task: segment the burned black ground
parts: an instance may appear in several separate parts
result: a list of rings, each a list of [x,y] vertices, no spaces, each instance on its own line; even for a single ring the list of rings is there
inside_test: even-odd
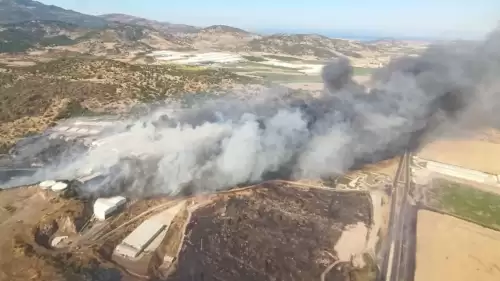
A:
[[[281,185],[268,184],[254,189],[249,192],[232,195],[226,200],[221,199],[210,205],[201,208],[194,212],[186,231],[186,236],[179,258],[176,272],[168,278],[169,281],[182,280],[319,280],[321,274],[334,260],[328,253],[335,254],[333,249],[345,226],[359,222],[370,223],[370,204],[366,195],[359,193],[336,193],[329,190],[313,189],[307,190]],[[326,280],[347,280],[342,271],[332,270],[327,276]]]

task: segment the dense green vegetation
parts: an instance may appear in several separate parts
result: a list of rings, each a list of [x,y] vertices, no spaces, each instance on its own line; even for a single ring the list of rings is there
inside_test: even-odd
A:
[[[432,199],[431,206],[456,215],[460,217],[468,219],[474,222],[500,229],[500,195],[495,194],[480,190],[467,185],[442,179],[434,179],[433,184],[434,188],[429,191]]]

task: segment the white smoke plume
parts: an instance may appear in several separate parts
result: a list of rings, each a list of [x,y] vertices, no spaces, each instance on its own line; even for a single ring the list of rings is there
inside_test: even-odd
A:
[[[252,102],[241,102],[233,100],[219,100],[191,109],[177,112],[163,108],[137,120],[129,120],[129,126],[105,137],[102,145],[63,158],[60,163],[44,168],[28,180],[58,177],[71,179],[88,170],[101,172],[107,177],[98,184],[86,187],[86,192],[101,194],[123,193],[140,196],[165,194],[174,195],[186,192],[201,192],[229,188],[242,183],[255,182],[272,177],[315,178],[344,172],[357,164],[376,161],[401,152],[418,144],[424,133],[435,127],[437,121],[451,123],[460,121],[472,126],[498,125],[500,61],[500,31],[494,31],[482,42],[461,42],[431,47],[418,57],[405,57],[394,61],[373,75],[372,87],[369,91],[352,81],[352,68],[347,60],[340,59],[325,66],[323,73],[325,91],[321,97],[297,99],[276,95]]]

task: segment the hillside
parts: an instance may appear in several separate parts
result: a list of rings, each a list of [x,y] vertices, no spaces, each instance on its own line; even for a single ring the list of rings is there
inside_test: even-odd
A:
[[[206,27],[200,30],[201,33],[216,33],[214,34],[222,33],[226,33],[239,34],[242,36],[246,36],[251,35],[251,33],[245,30],[238,28],[225,25],[211,25],[213,26]]]
[[[113,58],[128,59],[138,53],[144,53],[154,50],[198,50],[269,53],[325,59],[343,56],[356,60],[362,60],[360,64],[371,67],[379,65],[375,57],[382,57],[383,62],[402,53],[413,53],[423,48],[421,44],[391,40],[382,40],[366,43],[351,40],[335,39],[313,34],[277,34],[266,36],[252,33],[239,28],[223,25],[214,25],[202,28],[187,25],[156,21],[123,14],[108,14],[100,16],[91,16],[30,0],[0,0],[0,31],[0,53],[11,53],[51,49],[103,56],[116,56]],[[374,63],[367,63],[362,62],[366,58]]]
[[[220,50],[237,51],[244,47],[250,40],[261,37],[259,35],[251,33],[241,29],[224,25],[213,25],[202,29],[195,33],[185,34],[178,34],[179,38],[180,38],[192,46],[192,48],[202,50]]]
[[[52,5],[46,5],[37,1],[27,0],[0,0],[0,24],[13,23],[36,20],[42,20],[59,21],[76,24],[81,26],[90,27],[103,27],[107,22],[105,20],[95,16],[88,15],[65,9]]]
[[[110,23],[103,27],[95,28],[88,28],[80,27],[76,25],[58,21],[29,21],[12,24],[0,25],[0,53],[10,53],[25,52],[29,50],[48,48],[64,49],[84,53],[88,53],[96,55],[108,55],[125,54],[129,52],[146,52],[155,49],[162,49],[188,47],[184,42],[171,35],[163,33],[157,30],[138,25],[114,23]]]
[[[337,39],[332,39],[325,36],[312,34],[293,34],[289,35],[285,34],[276,34],[251,40],[246,46],[248,51],[275,53],[280,53],[297,56],[313,56],[321,58],[330,58],[337,57],[341,55],[358,58],[362,56],[357,52],[364,50],[366,47],[359,42]]]
[[[143,26],[131,24],[111,23],[102,28],[88,30],[83,36],[78,38],[78,43],[73,50],[78,51],[87,52],[96,55],[112,55],[127,54],[131,52],[145,52],[157,49],[187,48],[191,47],[181,40],[174,36],[154,29]]]
[[[61,46],[75,44],[79,28],[76,25],[57,21],[31,21],[19,23],[0,25],[0,53],[4,52],[7,53],[23,52],[35,48],[47,47],[54,45]]]
[[[254,83],[252,79],[239,76],[226,71],[197,68],[189,68],[178,66],[155,66],[135,65],[104,59],[65,58],[28,67],[0,67],[0,147],[8,148],[17,140],[27,134],[40,132],[45,129],[59,119],[81,114],[121,113],[128,112],[135,105],[140,103],[182,98],[182,94],[203,92],[207,93],[220,94],[230,90],[235,85]]]
[[[194,26],[182,24],[175,24],[167,22],[162,22],[133,16],[124,14],[107,14],[98,16],[108,21],[122,23],[144,26],[161,31],[169,33],[191,33],[199,31],[200,28]]]

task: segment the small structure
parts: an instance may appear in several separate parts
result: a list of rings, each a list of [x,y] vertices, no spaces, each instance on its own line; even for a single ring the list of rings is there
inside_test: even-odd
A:
[[[123,205],[127,202],[126,198],[122,196],[114,196],[116,197],[106,198],[100,198],[95,201],[94,206],[94,216],[99,220],[105,220]]]
[[[68,188],[68,184],[67,184],[63,182],[59,182],[55,183],[55,184],[51,186],[52,191],[59,192],[61,192],[67,189]]]
[[[80,184],[84,184],[90,181],[94,180],[103,176],[104,175],[99,172],[92,173],[90,170],[90,173],[87,174],[77,179],[77,180]]]
[[[123,240],[121,244],[117,246],[115,250],[115,254],[128,258],[135,258],[140,255],[152,241],[165,229],[166,225],[155,220],[146,220],[129,235]]]
[[[47,180],[39,183],[39,187],[43,189],[49,189],[56,184],[56,181],[52,180]]]
[[[60,243],[69,238],[68,236],[59,236],[52,239],[51,244],[52,247],[57,247]]]

